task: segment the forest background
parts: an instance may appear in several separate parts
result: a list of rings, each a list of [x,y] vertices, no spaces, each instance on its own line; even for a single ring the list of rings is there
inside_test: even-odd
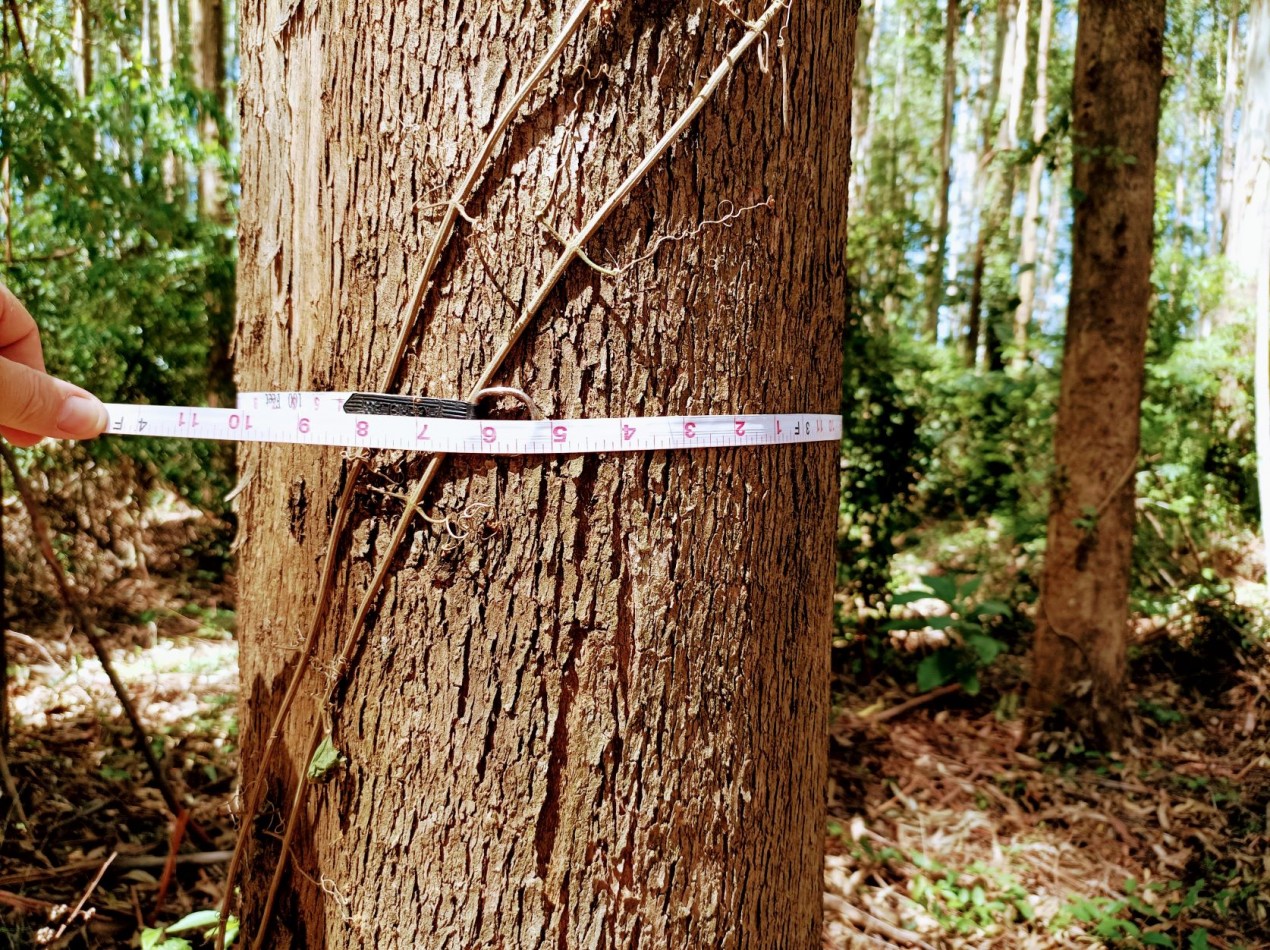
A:
[[[920,695],[910,710],[1010,723],[1028,685],[1026,659],[1044,552],[1072,243],[1072,141],[1069,133],[1077,6],[1066,0],[869,0],[862,5],[856,38],[849,255],[849,324],[843,346],[843,440],[834,658],[836,787],[869,801],[861,776],[885,740],[864,724],[896,696]],[[1098,886],[1035,881],[949,841],[949,853],[863,833],[847,811],[830,825],[828,920],[836,912],[848,929],[898,928],[981,946],[1035,934],[1080,933],[1125,946],[1265,946],[1266,769],[1270,762],[1258,744],[1266,599],[1254,427],[1254,315],[1232,288],[1240,281],[1236,233],[1241,207],[1231,202],[1250,76],[1270,70],[1270,4],[1264,0],[1169,0],[1141,461],[1136,474],[1129,758],[1107,759],[1074,731],[1057,731],[1036,760],[1037,774],[1128,773],[1124,763],[1152,743],[1185,740],[1208,722],[1239,736],[1206,760],[1232,755],[1228,770],[1190,776],[1197,799],[1234,818],[1222,825],[1221,847],[1197,847],[1170,875],[1156,869],[1160,898],[1140,897],[1149,882],[1101,873]],[[0,275],[42,326],[50,370],[98,393],[104,400],[220,405],[231,399],[237,196],[235,0],[9,0],[0,15]],[[207,442],[101,440],[15,451],[3,478],[4,594],[0,630],[13,629],[6,654],[17,716],[3,731],[25,742],[31,725],[58,715],[15,702],[48,680],[63,682],[80,649],[56,626],[62,595],[45,573],[15,484],[29,484],[51,525],[57,559],[102,611],[128,657],[184,636],[224,645],[218,661],[233,666],[233,450]],[[160,732],[206,775],[207,794],[224,794],[233,777],[233,710],[186,732],[168,724]],[[123,750],[102,751],[95,779],[118,782],[134,774]],[[874,806],[917,793],[899,770]],[[902,902],[885,895],[887,882],[902,879]],[[39,673],[42,650],[62,679]]]

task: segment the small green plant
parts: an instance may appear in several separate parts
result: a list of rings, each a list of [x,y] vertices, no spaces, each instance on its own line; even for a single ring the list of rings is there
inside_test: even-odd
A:
[[[1210,946],[1208,930],[1204,926],[1194,927],[1189,924],[1190,917],[1226,916],[1233,901],[1242,901],[1257,890],[1254,886],[1236,890],[1228,888],[1212,891],[1202,877],[1188,886],[1181,881],[1157,882],[1142,887],[1133,879],[1125,880],[1123,897],[1075,897],[1057,913],[1051,922],[1051,929],[1059,931],[1078,926],[1086,934],[1103,939],[1108,946],[1130,948],[1163,947],[1173,950],[1206,950]]]
[[[911,861],[920,871],[909,884],[909,897],[937,919],[945,930],[965,934],[993,932],[1001,926],[1018,920],[1027,921],[1034,919],[1035,913],[1025,889],[1013,879],[999,871],[976,862],[961,872],[950,869],[923,854],[915,854]]]
[[[883,628],[889,630],[909,630],[932,629],[944,631],[950,643],[924,658],[916,669],[918,690],[926,692],[952,682],[958,682],[969,695],[977,694],[980,688],[979,674],[1007,649],[1006,643],[990,634],[986,622],[995,617],[1010,617],[1014,614],[1008,605],[998,600],[972,601],[982,583],[981,576],[960,584],[952,575],[928,575],[921,578],[923,587],[897,594],[891,601],[892,608],[934,598],[947,605],[947,612],[934,615],[892,619]]]
[[[219,912],[215,910],[204,910],[191,913],[175,923],[165,927],[145,928],[140,935],[140,950],[193,950],[193,944],[186,938],[172,935],[202,931],[202,940],[207,941],[214,940],[216,928],[219,920]],[[226,921],[224,946],[229,947],[236,941],[239,929],[239,920],[231,915]]]

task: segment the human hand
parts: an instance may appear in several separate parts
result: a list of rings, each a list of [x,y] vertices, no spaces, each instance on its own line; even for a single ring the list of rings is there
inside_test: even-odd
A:
[[[89,392],[46,374],[38,329],[29,313],[11,292],[0,283],[0,434],[15,445],[29,447],[45,437],[64,439],[84,439],[98,436],[107,425],[108,415],[102,403]]]

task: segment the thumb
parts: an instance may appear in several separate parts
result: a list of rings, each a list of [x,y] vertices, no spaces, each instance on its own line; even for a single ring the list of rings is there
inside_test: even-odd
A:
[[[43,437],[66,439],[83,439],[95,437],[103,431],[108,422],[107,412],[101,402],[84,390],[25,365],[0,357],[0,430],[16,444],[29,445]]]

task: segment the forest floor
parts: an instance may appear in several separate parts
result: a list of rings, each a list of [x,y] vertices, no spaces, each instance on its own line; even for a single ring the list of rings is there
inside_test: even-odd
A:
[[[1233,650],[1213,656],[1213,643],[1200,636],[1184,647],[1158,634],[1136,656],[1125,708],[1130,726],[1123,755],[1096,755],[1065,733],[1026,735],[1017,711],[1023,671],[1021,658],[1007,656],[975,698],[953,689],[922,698],[882,676],[864,690],[843,680],[831,740],[825,895],[824,947],[952,948],[1171,947],[1188,950],[1270,947],[1270,753],[1262,726],[1270,696],[1266,657]],[[0,823],[0,947],[137,947],[146,928],[215,906],[233,831],[230,809],[236,774],[237,686],[233,583],[199,568],[207,528],[178,517],[150,526],[145,570],[109,585],[95,606],[116,650],[116,663],[170,772],[182,776],[193,816],[210,841],[185,845],[166,885],[165,863],[173,849],[173,823],[146,773],[100,664],[59,625],[11,623],[9,700],[14,716],[7,761],[24,810],[20,816],[6,797]],[[201,947],[198,928],[180,935]]]

